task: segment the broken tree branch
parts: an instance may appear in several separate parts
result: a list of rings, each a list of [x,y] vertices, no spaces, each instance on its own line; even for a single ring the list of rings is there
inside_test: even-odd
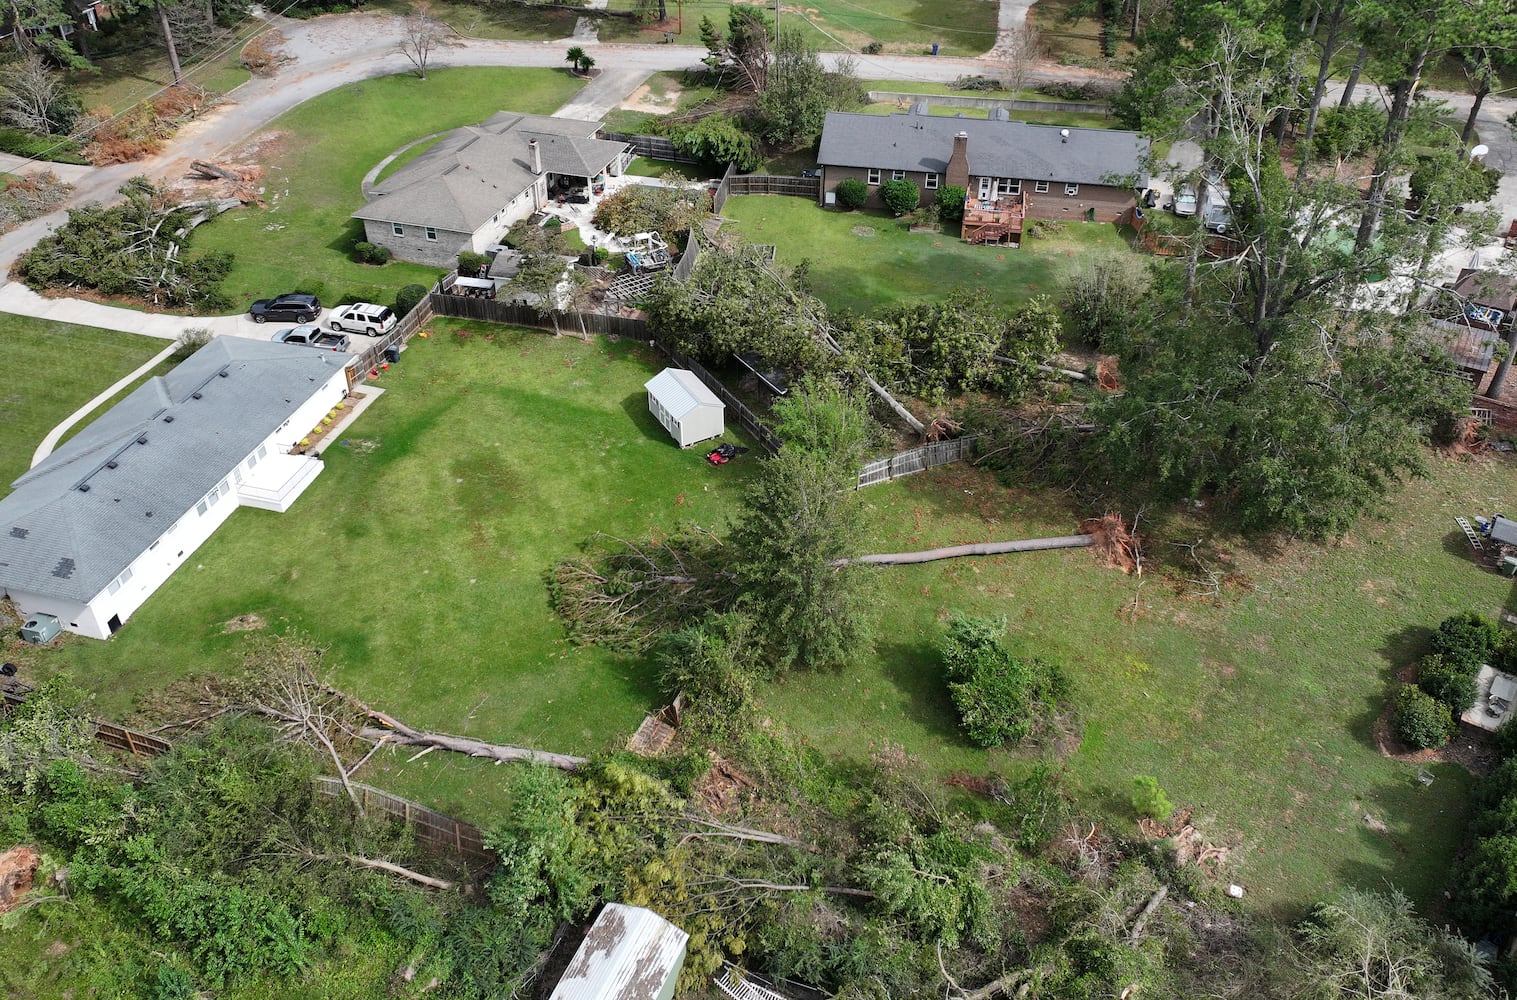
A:
[[[838,566],[849,564],[898,565],[919,563],[975,555],[988,555],[1078,547],[1086,547],[1094,545],[1094,535],[1082,534],[1078,535],[1033,539],[978,543],[905,553],[863,555],[852,559],[835,560],[831,565]]]

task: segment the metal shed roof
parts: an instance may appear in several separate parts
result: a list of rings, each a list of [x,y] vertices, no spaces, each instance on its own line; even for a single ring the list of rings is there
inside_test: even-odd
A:
[[[724,410],[724,404],[692,371],[682,369],[667,368],[644,384],[647,391],[652,394],[675,419],[680,419],[701,407],[714,407]]]
[[[644,908],[611,903],[603,908],[551,995],[550,1000],[650,1000],[666,994],[665,987],[682,966],[688,934],[651,911]]]

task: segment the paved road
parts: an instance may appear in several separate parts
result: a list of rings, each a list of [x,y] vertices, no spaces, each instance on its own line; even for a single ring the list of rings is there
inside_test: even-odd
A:
[[[233,90],[212,114],[182,130],[158,157],[131,164],[79,171],[70,204],[111,200],[124,180],[139,173],[166,180],[183,177],[193,159],[215,159],[282,113],[326,91],[351,82],[408,71],[411,65],[394,47],[399,35],[399,19],[385,15],[341,14],[300,21],[271,17],[267,22],[285,35],[284,51],[292,60],[272,78],[256,78]],[[595,118],[617,104],[653,71],[686,69],[698,65],[706,50],[691,45],[596,45],[598,67],[606,71],[562,110],[576,117]],[[186,325],[208,325],[217,333],[255,334],[251,324],[237,317],[202,320],[160,317],[65,299],[43,299],[8,285],[0,288],[0,311],[37,315],[158,336],[174,336]],[[528,42],[471,39],[436,54],[432,64],[564,68],[564,41]],[[870,56],[847,53],[827,55],[830,60],[851,55],[862,78],[914,82],[948,82],[961,75],[982,73],[992,68],[985,60],[890,55]],[[1517,108],[1517,99],[1488,99],[1479,121],[1482,136],[1493,148],[1486,162],[1507,172],[1496,200],[1504,218],[1517,217],[1517,146],[1501,119]],[[0,237],[0,274],[7,272],[17,256],[66,218],[60,210]],[[1080,68],[1045,65],[1029,74],[1033,82],[1088,79],[1092,74]],[[1468,96],[1439,94],[1456,107],[1469,108]],[[1006,0],[1008,22],[1025,0]]]

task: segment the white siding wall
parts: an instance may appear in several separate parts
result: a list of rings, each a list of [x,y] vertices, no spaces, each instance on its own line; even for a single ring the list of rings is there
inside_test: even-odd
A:
[[[29,594],[11,593],[18,607],[28,613],[42,611],[58,616],[68,630],[96,638],[109,638],[109,620],[116,615],[123,624],[226,520],[239,505],[237,497],[238,474],[245,475],[254,463],[273,453],[288,452],[346,395],[346,376],[340,368],[295,414],[224,476],[213,489],[174,522],[141,554],[113,584],[119,584],[113,592],[109,585],[85,605]]]

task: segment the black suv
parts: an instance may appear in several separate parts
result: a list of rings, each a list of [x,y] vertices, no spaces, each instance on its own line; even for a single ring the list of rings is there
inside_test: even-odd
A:
[[[323,309],[317,296],[304,293],[287,293],[271,299],[258,300],[252,304],[249,311],[252,318],[256,323],[263,323],[269,320],[292,321],[299,323],[312,323]]]

